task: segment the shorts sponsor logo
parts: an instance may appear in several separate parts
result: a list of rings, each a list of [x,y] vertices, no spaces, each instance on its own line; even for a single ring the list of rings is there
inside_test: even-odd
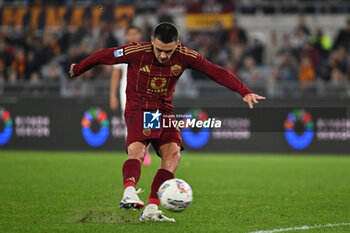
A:
[[[296,149],[300,150],[304,149],[309,146],[309,145],[312,141],[314,137],[314,122],[313,122],[311,114],[302,109],[294,109],[293,111],[288,114],[286,120],[284,121],[285,133],[285,137],[290,146],[291,146]],[[295,130],[295,124],[299,122],[302,123],[304,128],[304,132],[300,135],[297,134]]]
[[[117,57],[115,58],[120,57],[124,55],[123,53],[123,49],[117,49],[119,50],[114,50],[114,56]]]
[[[147,111],[143,112],[143,129],[160,129],[161,127],[161,114],[158,109],[157,111]]]

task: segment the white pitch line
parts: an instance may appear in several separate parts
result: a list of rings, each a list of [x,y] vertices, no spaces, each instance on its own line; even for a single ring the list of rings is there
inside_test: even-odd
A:
[[[319,225],[309,226],[294,227],[286,228],[276,229],[270,230],[266,230],[251,232],[249,233],[271,233],[280,232],[296,230],[306,230],[316,228],[332,227],[343,226],[350,226],[350,223],[338,223],[336,224]]]

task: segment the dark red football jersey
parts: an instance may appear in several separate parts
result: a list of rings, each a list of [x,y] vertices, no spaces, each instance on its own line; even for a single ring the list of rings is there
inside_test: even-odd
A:
[[[163,113],[173,111],[172,99],[176,83],[185,69],[190,68],[197,70],[204,73],[216,82],[232,90],[237,92],[243,97],[247,94],[252,93],[240,80],[226,70],[209,62],[193,50],[187,48],[180,42],[169,60],[165,64],[159,63],[153,52],[153,48],[151,43],[134,43],[119,47],[104,49],[93,54],[81,62],[75,65],[73,70],[74,74],[79,75],[96,65],[103,64],[128,63],[127,84],[126,94],[127,96],[126,111],[137,109],[153,110],[160,109]]]

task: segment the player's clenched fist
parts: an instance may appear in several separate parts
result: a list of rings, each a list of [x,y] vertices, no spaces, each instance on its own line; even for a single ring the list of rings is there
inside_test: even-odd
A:
[[[71,64],[69,72],[70,78],[72,78],[76,77],[76,76],[73,71],[73,67],[77,64],[74,63],[72,64]]]

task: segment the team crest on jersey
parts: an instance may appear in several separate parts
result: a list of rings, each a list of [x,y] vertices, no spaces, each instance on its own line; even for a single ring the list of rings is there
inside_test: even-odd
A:
[[[172,66],[171,67],[171,72],[176,76],[180,74],[182,67],[180,65],[176,64]]]
[[[143,129],[143,132],[144,136],[149,136],[151,133],[151,129]]]

